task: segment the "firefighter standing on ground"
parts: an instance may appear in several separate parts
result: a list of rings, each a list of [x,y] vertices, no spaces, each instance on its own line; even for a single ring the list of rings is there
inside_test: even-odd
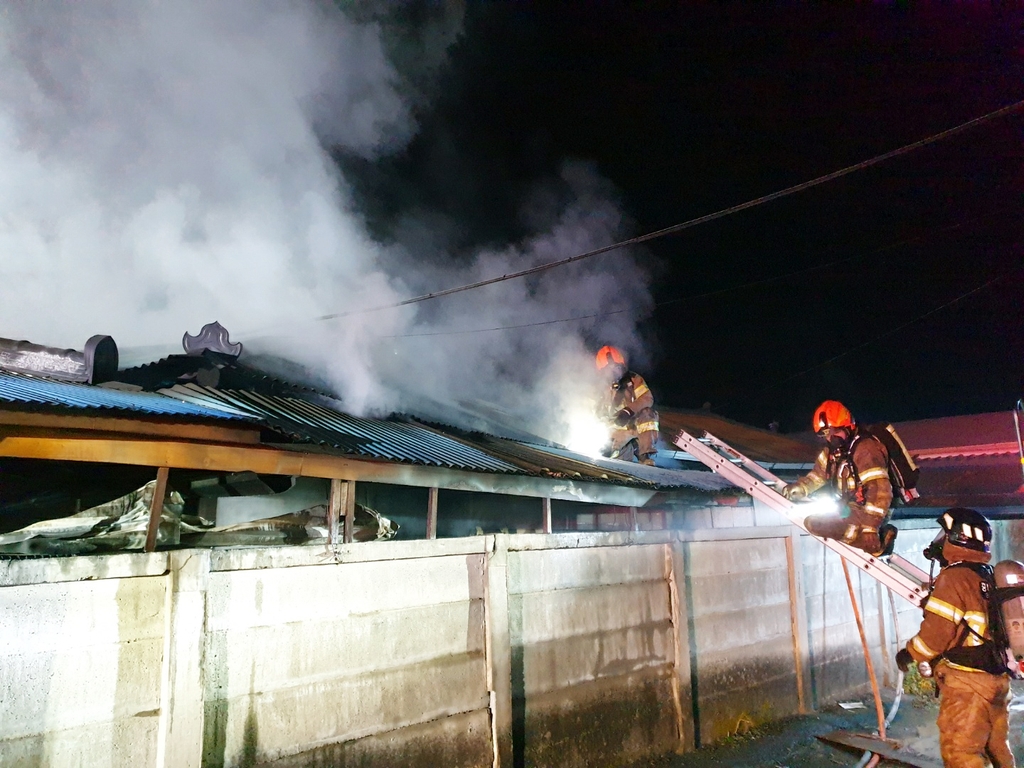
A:
[[[1010,686],[1005,659],[1001,659],[989,626],[988,600],[983,591],[984,580],[977,569],[989,563],[992,528],[984,516],[972,509],[954,508],[946,511],[938,520],[944,531],[939,559],[942,566],[930,595],[924,604],[924,617],[919,631],[896,656],[898,667],[905,672],[914,663],[931,665],[940,697],[938,721],[941,757],[946,768],[984,768],[988,756],[994,768],[1013,768],[1015,763],[1008,741],[1008,713]]]
[[[806,529],[814,535],[841,541],[876,556],[890,553],[897,533],[895,527],[887,524],[893,491],[889,478],[887,450],[878,439],[859,429],[848,409],[840,401],[824,401],[816,410],[812,424],[814,431],[828,443],[818,456],[810,472],[794,483],[778,488],[789,500],[802,500],[827,484],[831,484],[843,508],[840,512],[808,515],[804,522]]]
[[[627,369],[625,355],[615,347],[603,346],[596,356],[596,366],[607,382],[609,387],[603,409],[611,427],[610,444],[604,455],[629,461],[636,459],[642,464],[653,465],[659,428],[658,415],[654,408],[654,398],[642,376]]]

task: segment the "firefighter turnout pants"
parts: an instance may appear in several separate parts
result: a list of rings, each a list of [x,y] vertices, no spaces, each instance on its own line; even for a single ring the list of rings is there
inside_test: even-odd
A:
[[[935,676],[940,696],[938,723],[941,755],[945,768],[985,768],[990,760],[994,768],[1014,768],[1015,763],[1008,741],[1008,712],[1010,696],[1010,684],[1008,675],[994,675],[981,671],[965,671],[941,662],[936,667]]]
[[[871,554],[877,554],[881,548],[879,529],[885,519],[867,513],[855,506],[850,506],[849,514],[845,517],[837,513],[828,513],[809,515],[803,522],[809,532],[820,537],[841,541]]]

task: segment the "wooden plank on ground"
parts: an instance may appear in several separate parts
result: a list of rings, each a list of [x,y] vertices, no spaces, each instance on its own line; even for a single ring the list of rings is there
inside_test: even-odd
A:
[[[885,740],[873,735],[840,731],[836,731],[816,737],[825,742],[853,748],[859,751],[870,751],[885,759],[916,768],[942,768],[942,762],[929,757],[901,750],[899,742],[892,740]]]

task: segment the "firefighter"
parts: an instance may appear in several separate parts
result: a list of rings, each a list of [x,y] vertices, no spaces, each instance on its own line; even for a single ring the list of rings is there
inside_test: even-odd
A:
[[[630,461],[637,460],[644,465],[653,465],[659,428],[658,415],[654,408],[654,398],[642,376],[627,369],[626,359],[621,351],[611,346],[603,346],[596,355],[596,365],[609,387],[605,401],[602,405],[602,417],[609,421],[611,430],[610,442],[603,455]]]
[[[1006,662],[994,640],[989,621],[987,590],[991,583],[981,575],[990,560],[991,526],[984,516],[972,509],[952,508],[943,513],[938,520],[943,530],[926,553],[942,565],[931,592],[923,607],[923,619],[919,631],[895,657],[898,667],[905,672],[916,662],[922,675],[934,674],[940,699],[938,722],[941,757],[946,768],[982,768],[990,760],[994,768],[1013,768],[1015,762],[1008,743],[1008,712],[1010,697],[1010,681]]]
[[[810,472],[798,481],[779,488],[780,493],[790,500],[802,500],[829,483],[840,500],[840,512],[807,515],[804,522],[806,529],[814,535],[841,541],[876,556],[891,555],[897,529],[887,523],[893,494],[888,472],[888,456],[885,448],[877,438],[859,429],[849,410],[840,402],[828,399],[815,410],[812,425],[814,430],[826,443]]]

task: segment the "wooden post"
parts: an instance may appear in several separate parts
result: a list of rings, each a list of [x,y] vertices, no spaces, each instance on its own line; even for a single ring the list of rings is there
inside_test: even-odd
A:
[[[438,487],[432,487],[428,489],[428,503],[426,527],[426,539],[436,539],[437,527],[438,501]]]
[[[330,489],[327,516],[328,539],[329,545],[333,546],[338,543],[339,526],[345,491],[344,488],[344,481],[337,479],[330,480]]]
[[[544,533],[553,533],[552,518],[552,507],[550,498],[542,498],[543,530]]]
[[[630,521],[631,527],[633,531],[639,531],[639,525],[637,509],[634,505],[629,508],[630,517]]]
[[[160,522],[166,490],[169,470],[166,466],[158,469],[151,505],[145,545],[145,552],[155,552],[157,534]]]
[[[352,543],[354,539],[355,513],[356,495],[355,481],[341,481],[344,488],[344,502],[340,509],[343,510],[344,518],[344,534],[343,539],[344,543]]]
[[[785,539],[786,554],[789,583],[789,592],[791,627],[798,701],[798,712],[805,715],[808,711],[806,687],[808,678],[809,652],[807,637],[806,612],[803,603],[804,597],[799,533],[794,530]]]

